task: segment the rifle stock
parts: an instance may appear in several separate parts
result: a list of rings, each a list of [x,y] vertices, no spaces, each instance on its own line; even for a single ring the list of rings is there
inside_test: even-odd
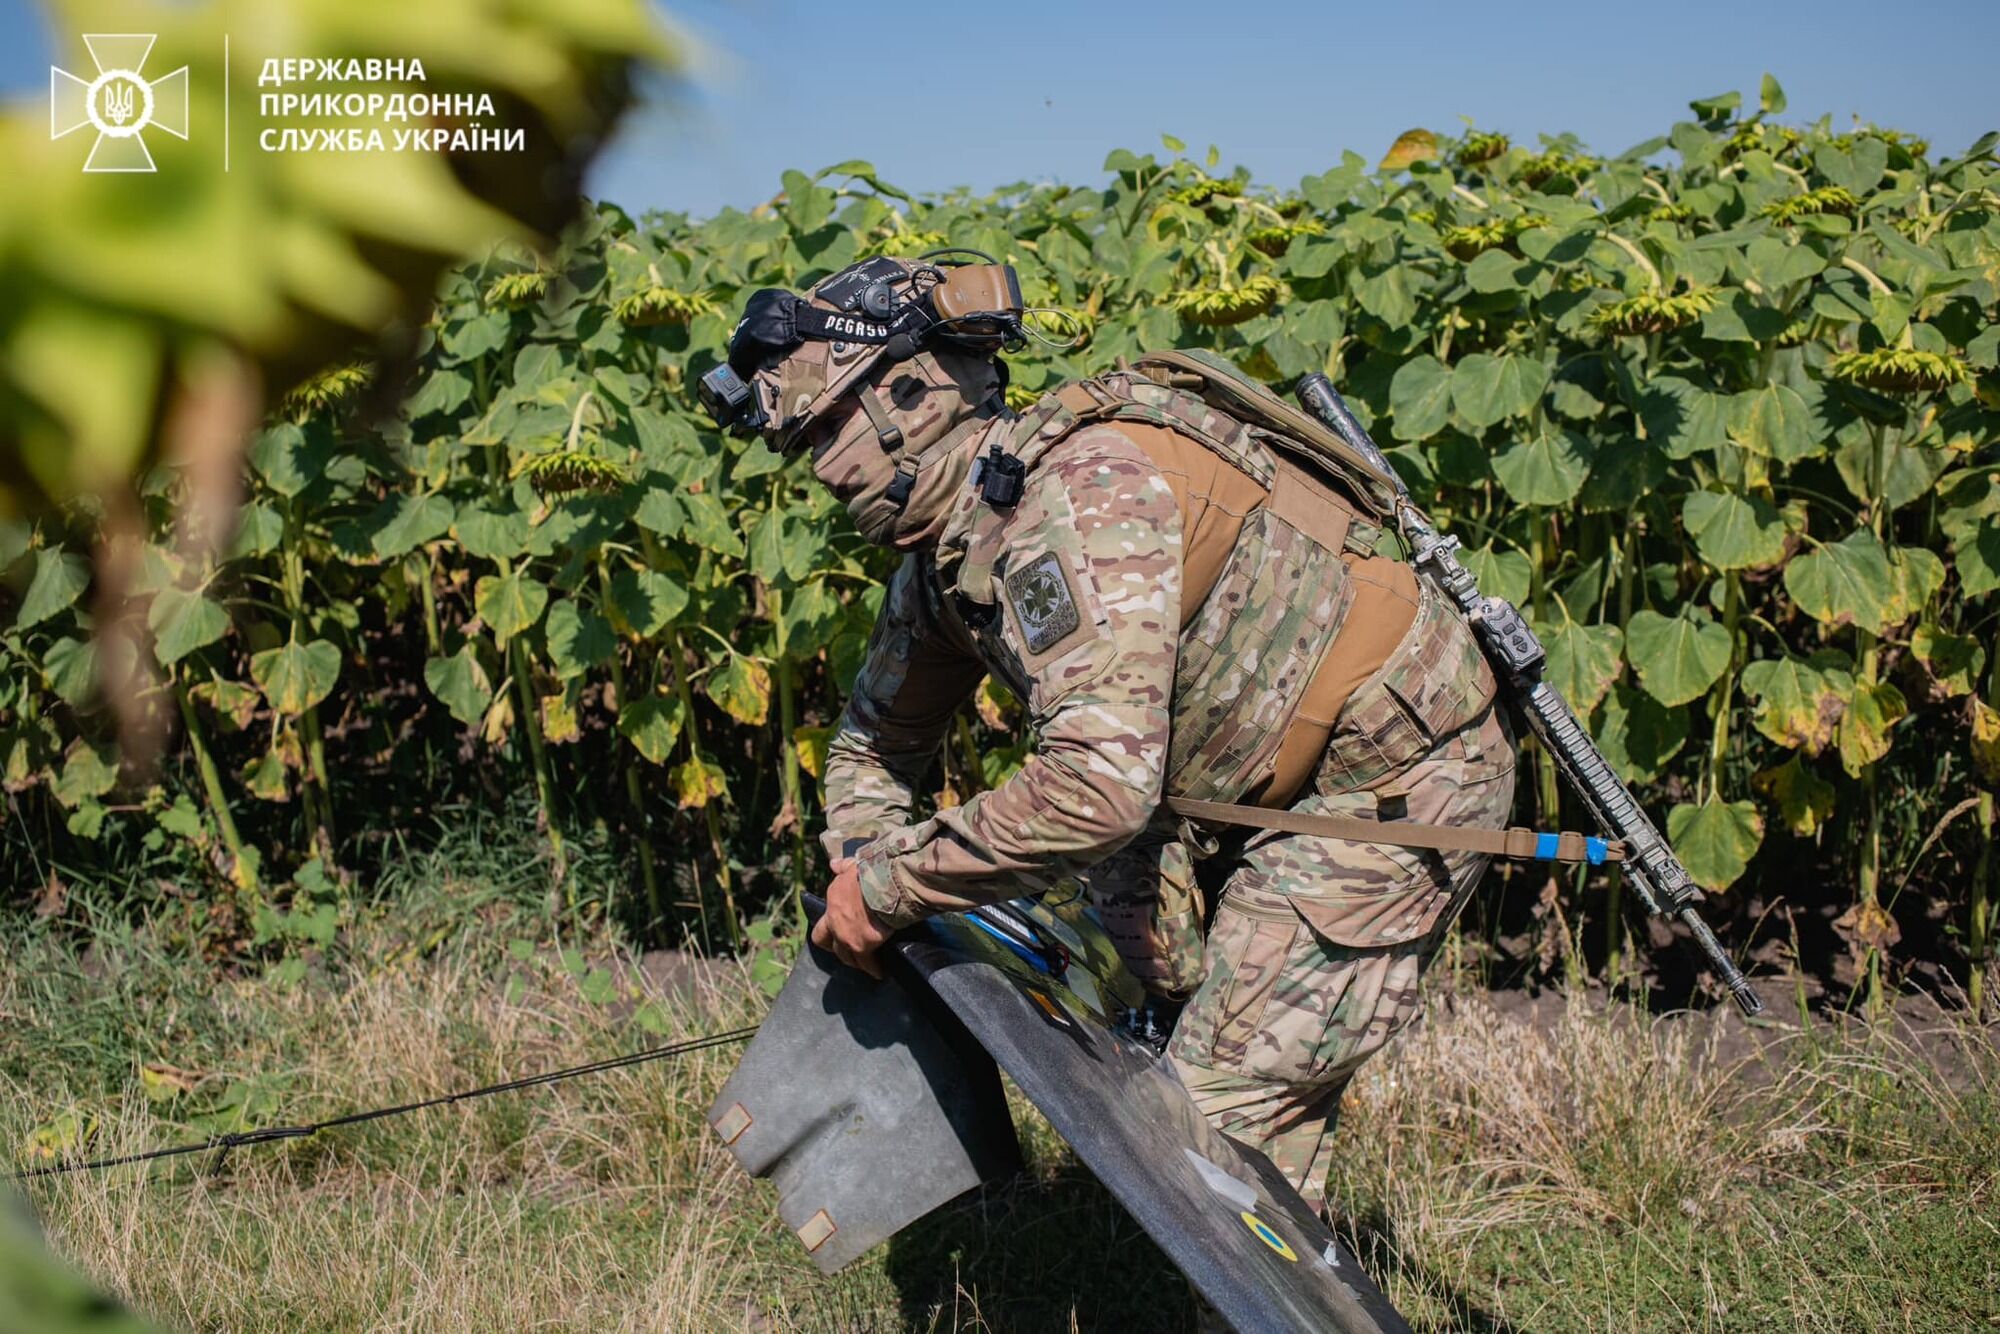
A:
[[[1699,892],[1689,874],[1557,690],[1541,678],[1546,653],[1517,607],[1502,598],[1482,595],[1471,572],[1456,558],[1457,538],[1442,535],[1414,503],[1401,479],[1323,374],[1302,379],[1296,394],[1306,409],[1382,470],[1397,488],[1397,525],[1412,547],[1411,562],[1460,606],[1496,673],[1508,703],[1555,760],[1558,769],[1608,834],[1625,842],[1629,853],[1623,869],[1651,914],[1677,916],[1687,925],[1696,944],[1746,1016],[1761,1014],[1764,1004],[1693,906]]]

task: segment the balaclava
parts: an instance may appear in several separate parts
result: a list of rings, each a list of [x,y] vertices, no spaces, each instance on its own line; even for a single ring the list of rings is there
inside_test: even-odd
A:
[[[964,482],[987,426],[1003,414],[1001,373],[991,356],[941,350],[920,352],[872,377],[848,403],[836,407],[811,434],[812,466],[816,477],[845,504],[857,530],[870,542],[906,550],[935,542],[958,489]],[[898,448],[883,447],[883,424],[902,439]],[[869,393],[882,405],[879,413],[869,410]],[[911,479],[899,486],[899,472]]]
[[[730,363],[754,397],[758,431],[779,452],[811,449],[815,474],[847,507],[858,530],[871,542],[908,549],[936,540],[956,490],[966,477],[977,443],[993,420],[1004,416],[1005,373],[994,355],[1019,329],[1008,324],[1007,303],[1018,318],[1019,290],[1003,265],[954,270],[923,262],[883,257],[858,263],[825,279],[802,297],[771,289],[754,294],[731,342]],[[944,290],[962,272],[976,279]]]

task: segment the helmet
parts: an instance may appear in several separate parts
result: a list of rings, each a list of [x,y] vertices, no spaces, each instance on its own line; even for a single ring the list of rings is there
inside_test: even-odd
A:
[[[989,355],[1020,343],[1022,301],[1015,270],[974,251],[936,251],[914,260],[881,257],[859,262],[828,277],[802,296],[777,288],[754,292],[730,340],[727,362],[700,378],[701,403],[722,429],[759,434],[781,451],[798,447],[811,424],[889,362],[902,362],[926,347],[956,347]],[[954,262],[949,256],[976,255],[986,263]]]
[[[864,538],[887,544],[916,540],[935,524],[931,498],[949,494],[945,473],[964,474],[939,446],[963,441],[1001,411],[1006,375],[994,354],[1021,339],[1021,293],[1010,265],[950,263],[936,252],[913,261],[882,256],[847,267],[800,296],[775,288],[754,293],[730,341],[728,361],[701,378],[702,404],[725,430],[760,434],[781,453],[811,447],[815,472],[847,505]],[[913,494],[925,501],[908,514]]]

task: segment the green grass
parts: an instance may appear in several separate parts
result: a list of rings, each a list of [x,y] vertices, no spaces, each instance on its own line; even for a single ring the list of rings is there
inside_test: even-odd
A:
[[[1996,1207],[2000,1066],[1992,1034],[1940,1020],[1928,1034],[1821,1025],[1761,1044],[1723,1043],[1733,1019],[1659,1019],[1576,1004],[1528,1026],[1461,989],[1366,1071],[1348,1094],[1333,1192],[1356,1250],[1421,1329],[1966,1329],[2000,1322],[2000,1207]],[[701,1118],[735,1058],[730,1049],[233,1154],[217,1168],[191,1161],[34,1183],[28,1194],[60,1254],[162,1325],[186,1328],[949,1330],[1192,1329],[1194,1310],[1179,1275],[1017,1098],[1031,1168],[1024,1177],[938,1213],[835,1279],[821,1279],[776,1219],[769,1187],[743,1179]],[[754,1020],[764,1001],[744,966],[715,964],[691,994],[659,993],[601,931],[553,940],[539,915],[543,887],[502,856],[460,848],[408,863],[295,982],[265,964],[225,967],[191,959],[170,916],[140,927],[10,926],[0,938],[0,1140],[17,1147],[66,1116],[89,1121],[94,1155],[193,1138],[246,1103],[262,1124],[305,1120],[584,1060]]]

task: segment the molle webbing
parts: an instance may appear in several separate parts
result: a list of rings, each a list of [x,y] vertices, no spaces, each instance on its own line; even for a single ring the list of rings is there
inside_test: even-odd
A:
[[[1009,452],[1030,469],[1048,449],[1082,427],[1102,422],[1141,423],[1161,427],[1207,448],[1241,471],[1271,496],[1276,512],[1317,538],[1311,524],[1326,524],[1332,511],[1340,510],[1339,535],[1327,545],[1367,556],[1384,535],[1347,500],[1289,460],[1280,465],[1260,440],[1262,433],[1217,411],[1193,394],[1167,386],[1134,371],[1068,383],[1035,404],[1008,432]],[[999,554],[988,533],[974,531],[959,569],[957,587],[960,599],[980,608],[993,606],[992,567]],[[1285,472],[1296,473],[1292,481],[1281,480]]]
[[[1190,393],[1130,370],[1069,384],[1042,399],[1008,433],[1007,447],[1030,468],[1055,444],[1086,425],[1111,425],[1148,458],[1173,492],[1183,521],[1181,631],[1197,616],[1239,542],[1247,518],[1260,509],[1343,562],[1352,602],[1327,638],[1263,771],[1243,793],[1244,799],[1272,807],[1286,805],[1318,769],[1346,698],[1386,664],[1413,624],[1417,602],[1415,573],[1402,561],[1373,554],[1383,534],[1352,501],[1306,462],[1272,450],[1265,431],[1243,424]],[[974,517],[954,578],[962,615],[973,624],[992,614],[993,578],[1006,512],[987,504]]]
[[[1193,388],[1198,397],[1238,420],[1258,428],[1273,449],[1338,476],[1363,511],[1385,522],[1397,512],[1398,481],[1378,467],[1380,460],[1366,457],[1314,416],[1287,402],[1216,353],[1189,348],[1144,354],[1130,369],[1162,383]]]
[[[1161,474],[1173,492],[1182,521],[1182,593],[1179,629],[1186,628],[1210,593],[1239,538],[1246,518],[1269,498],[1269,490],[1211,450],[1169,427],[1147,422],[1121,421],[1116,425]]]
[[[1253,509],[1266,508],[1317,542],[1359,560],[1381,560],[1370,555],[1381,530],[1361,519],[1316,481],[1281,461],[1268,487],[1186,432],[1151,421],[1119,417],[1109,422],[1161,473],[1180,513],[1180,628],[1186,628],[1214,586]],[[1387,660],[1391,643],[1361,677],[1365,678]]]
[[[1388,662],[1416,619],[1419,591],[1415,572],[1407,563],[1387,557],[1375,556],[1346,562],[1353,596],[1343,621],[1304,690],[1271,763],[1270,778],[1248,795],[1259,806],[1285,805],[1305,786],[1321,763],[1336,722],[1350,695]]]
[[[1569,831],[1546,833],[1525,828],[1479,829],[1401,821],[1382,821],[1168,797],[1162,802],[1169,810],[1191,821],[1228,824],[1285,833],[1431,850],[1471,852],[1510,858],[1596,864],[1623,862],[1628,852],[1624,843]]]
[[[1172,488],[1183,519],[1181,627],[1183,631],[1199,612],[1240,536],[1245,518],[1261,505],[1319,543],[1340,552],[1352,590],[1350,604],[1305,687],[1270,762],[1269,773],[1244,795],[1258,805],[1283,806],[1303,788],[1318,767],[1340,712],[1349,696],[1387,662],[1415,620],[1418,597],[1417,575],[1406,562],[1357,550],[1347,539],[1358,532],[1372,545],[1372,527],[1357,524],[1355,514],[1322,484],[1285,460],[1279,460],[1271,488],[1260,487],[1248,474],[1190,436],[1163,425],[1120,419],[1111,424],[1144,453]]]

